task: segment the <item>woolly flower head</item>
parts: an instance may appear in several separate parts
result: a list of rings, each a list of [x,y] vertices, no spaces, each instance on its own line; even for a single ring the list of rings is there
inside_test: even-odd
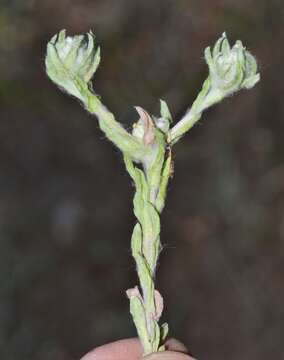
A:
[[[260,80],[260,76],[257,72],[257,62],[251,53],[245,48],[239,39],[231,49],[230,45],[224,32],[222,37],[218,39],[212,51],[209,46],[205,50],[205,58],[209,68],[209,76],[212,90],[217,90],[223,92],[225,96],[229,95],[243,88],[250,89]]]
[[[50,41],[47,46],[47,53],[45,61],[47,73],[51,80],[70,94],[84,101],[82,90],[86,89],[98,66],[100,61],[100,49],[95,47],[95,36],[91,31],[85,35],[78,35],[71,37],[70,36],[66,37],[66,31],[62,30],[60,33],[55,35]]]

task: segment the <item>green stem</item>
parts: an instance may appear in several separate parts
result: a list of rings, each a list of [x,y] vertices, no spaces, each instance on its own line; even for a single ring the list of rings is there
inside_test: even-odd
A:
[[[127,170],[134,181],[136,192],[134,198],[134,212],[138,221],[135,226],[132,237],[132,254],[135,260],[142,293],[141,295],[137,287],[128,291],[128,295],[130,299],[130,308],[144,351],[144,355],[159,351],[163,345],[164,333],[163,335],[158,322],[163,309],[162,298],[158,291],[155,288],[155,275],[158,258],[161,249],[160,238],[160,213],[163,208],[170,171],[168,156],[165,151],[165,147],[161,147],[162,150],[156,160],[152,167],[142,170],[137,167],[129,157],[124,156],[124,160],[126,165]]]
[[[165,327],[160,329],[158,322],[162,312],[162,297],[155,288],[155,274],[160,248],[160,214],[164,206],[167,186],[170,174],[170,153],[166,153],[166,135],[155,129],[155,141],[151,144],[146,145],[129,133],[116,121],[114,116],[100,101],[97,96],[90,92],[85,103],[88,111],[97,116],[100,128],[106,135],[123,152],[126,168],[134,182],[136,190],[134,198],[134,213],[138,221],[135,225],[131,241],[132,253],[136,263],[141,293],[137,287],[128,290],[127,294],[130,299],[130,309],[145,355],[155,352],[162,348],[162,343],[165,336]]]
[[[144,156],[148,149],[139,141],[124,129],[122,125],[117,121],[112,113],[104,106],[96,95],[89,91],[85,101],[85,105],[88,111],[93,114],[98,118],[100,128],[106,135],[108,139],[112,142],[124,153],[131,154],[135,158],[139,159]]]

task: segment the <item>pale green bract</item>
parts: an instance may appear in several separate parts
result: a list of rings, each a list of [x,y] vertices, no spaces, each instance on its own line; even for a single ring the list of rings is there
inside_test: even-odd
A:
[[[83,92],[96,71],[100,61],[100,48],[95,48],[95,36],[91,31],[85,35],[79,35],[72,37],[66,37],[66,30],[62,30],[59,34],[54,36],[48,44],[47,48],[46,65],[47,74],[54,82],[68,93],[76,97],[84,102],[84,97]]]
[[[137,222],[134,227],[131,242],[132,254],[135,260],[140,285],[126,291],[130,302],[130,309],[145,355],[158,351],[165,350],[165,343],[168,333],[168,327],[166,323],[159,325],[163,309],[163,299],[161,295],[155,288],[155,275],[158,258],[161,250],[160,235],[160,215],[165,205],[168,184],[173,171],[172,147],[201,117],[205,109],[219,102],[224,98],[239,90],[252,88],[260,79],[255,58],[247,51],[239,40],[231,49],[225,34],[217,41],[212,51],[208,46],[205,51],[205,56],[209,69],[209,76],[204,82],[201,90],[196,99],[183,117],[172,127],[173,119],[166,101],[160,100],[160,113],[158,117],[152,116],[145,110],[140,107],[136,107],[139,118],[134,124],[131,132],[126,131],[111,112],[103,105],[98,96],[94,93],[91,80],[100,62],[100,49],[95,46],[94,35],[91,31],[85,35],[70,36],[66,37],[66,33],[63,29],[59,34],[54,36],[47,45],[46,70],[49,78],[63,90],[79,99],[84,105],[87,110],[98,118],[99,126],[109,140],[121,150],[126,168],[133,181],[135,188],[135,194],[133,202],[134,212]]]
[[[243,47],[242,43],[239,39],[232,48],[231,48],[225,33],[224,33],[220,39],[216,42],[212,52],[209,46],[205,50],[205,56],[209,69],[209,74],[212,91],[217,90],[223,92],[224,97],[229,95],[243,88],[250,89],[259,81],[260,77],[257,73],[257,64],[255,58]]]

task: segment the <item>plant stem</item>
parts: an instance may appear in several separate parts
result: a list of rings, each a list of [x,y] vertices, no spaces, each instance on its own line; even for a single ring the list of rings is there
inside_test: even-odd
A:
[[[166,102],[161,100],[160,118],[152,117],[140,107],[136,107],[141,119],[133,125],[132,133],[127,132],[113,115],[101,102],[99,98],[92,90],[91,80],[100,62],[100,49],[95,46],[95,36],[91,31],[85,36],[79,35],[72,37],[66,37],[66,33],[63,29],[49,41],[47,48],[47,53],[45,61],[47,73],[51,80],[68,93],[78,98],[85,106],[89,112],[97,116],[100,129],[105,133],[106,137],[118,147],[123,154],[126,168],[134,182],[136,190],[133,202],[137,222],[134,228],[131,242],[132,254],[135,260],[140,284],[140,291],[137,286],[127,291],[130,302],[130,309],[145,355],[158,351],[164,350],[164,342],[168,332],[168,327],[166,323],[160,327],[158,323],[163,309],[163,298],[155,288],[155,273],[159,254],[161,249],[160,240],[160,215],[164,207],[168,182],[172,172],[171,146],[175,143],[199,121],[204,110],[236,92],[242,89],[250,89],[260,80],[256,60],[239,41],[231,48],[225,33],[217,41],[212,51],[210,47],[206,48],[204,53],[209,69],[209,75],[192,106],[180,121],[170,129],[172,117]]]
[[[130,158],[124,155],[124,159],[127,170],[134,181],[136,192],[134,198],[134,212],[138,221],[135,226],[132,237],[132,254],[135,259],[142,295],[137,287],[133,289],[128,290],[127,294],[130,299],[130,308],[144,351],[144,355],[159,351],[162,347],[165,336],[163,329],[160,329],[158,322],[163,310],[163,300],[160,294],[155,288],[155,273],[159,254],[161,249],[160,238],[160,214],[163,208],[166,194],[166,189],[170,174],[170,154],[166,152],[164,147],[162,153],[157,158],[152,167],[148,168],[144,167],[142,171]]]

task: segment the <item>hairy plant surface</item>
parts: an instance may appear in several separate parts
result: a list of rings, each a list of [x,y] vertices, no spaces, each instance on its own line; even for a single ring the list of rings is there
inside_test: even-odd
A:
[[[161,108],[159,116],[153,116],[141,107],[136,107],[140,119],[134,123],[131,133],[127,131],[101,101],[100,97],[95,92],[91,80],[100,62],[100,48],[95,47],[95,36],[91,31],[85,35],[79,35],[72,37],[66,37],[66,32],[63,30],[53,37],[47,46],[46,69],[48,75],[61,89],[79,99],[90,113],[96,115],[100,127],[107,137],[122,152],[126,168],[134,183],[136,189],[133,203],[134,211],[137,221],[134,227],[131,242],[132,254],[135,259],[140,285],[126,291],[130,302],[130,309],[145,355],[154,352],[164,350],[164,343],[168,333],[168,324],[159,325],[159,321],[163,310],[163,299],[160,293],[155,288],[155,275],[158,258],[161,249],[160,234],[160,216],[165,204],[168,183],[173,173],[172,147],[184,136],[201,117],[205,110],[230,95],[242,89],[250,89],[261,79],[257,71],[257,64],[255,59],[245,48],[239,40],[231,48],[225,33],[218,39],[212,50],[208,46],[205,50],[205,58],[209,68],[209,74],[203,85],[201,90],[193,104],[179,121],[174,123],[166,101],[160,100]]]

